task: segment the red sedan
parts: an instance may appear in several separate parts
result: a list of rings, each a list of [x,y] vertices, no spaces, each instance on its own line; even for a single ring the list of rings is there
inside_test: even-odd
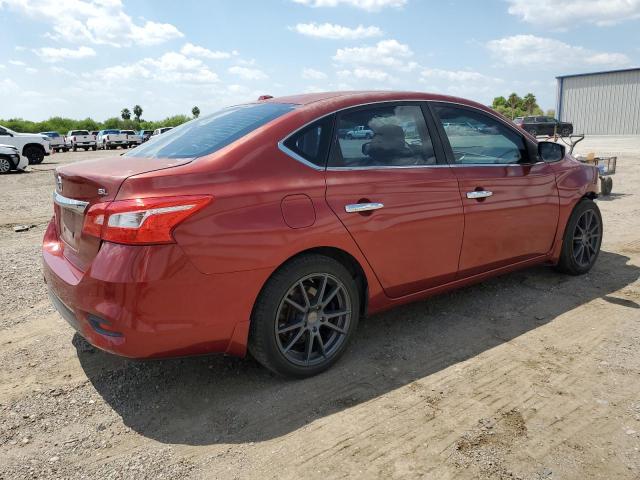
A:
[[[280,374],[302,377],[315,374],[331,366],[344,352],[362,316],[532,265],[548,264],[572,275],[588,272],[598,256],[604,228],[596,203],[597,169],[577,162],[555,143],[539,142],[484,105],[453,97],[407,92],[341,92],[273,98],[229,108],[188,122],[117,158],[76,163],[56,169],[55,215],[46,230],[43,247],[44,274],[53,304],[65,319],[94,346],[119,355],[138,358],[166,357],[219,352],[242,356],[249,350],[263,365]]]

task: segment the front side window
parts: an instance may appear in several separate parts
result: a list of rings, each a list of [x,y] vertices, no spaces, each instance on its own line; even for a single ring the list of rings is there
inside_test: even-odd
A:
[[[504,164],[527,163],[528,156],[525,142],[523,137],[497,120],[482,112],[476,110],[445,105],[435,105],[434,107],[450,144],[456,164]]]
[[[402,167],[429,165],[437,164],[434,151],[421,108],[416,105],[397,105],[395,106],[383,106],[360,109],[341,114],[336,121],[337,140],[330,159],[329,166],[350,168],[387,166]]]
[[[195,158],[210,154],[230,144],[260,127],[293,110],[296,105],[289,104],[267,103],[257,103],[230,107],[213,114],[197,118],[165,132],[160,135],[156,135],[147,142],[126,154],[129,157],[169,158]]]
[[[287,139],[284,144],[287,148],[307,161],[319,167],[325,166],[330,143],[331,131],[333,117],[327,117],[316,122],[304,128]]]

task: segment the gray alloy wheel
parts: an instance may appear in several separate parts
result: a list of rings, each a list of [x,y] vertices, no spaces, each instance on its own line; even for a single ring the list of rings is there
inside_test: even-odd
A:
[[[279,352],[292,364],[303,366],[315,366],[332,357],[346,339],[352,312],[352,306],[345,285],[337,278],[327,273],[313,273],[302,278],[291,286],[281,301],[276,314],[277,322],[273,325]]]
[[[344,352],[357,326],[360,312],[360,293],[355,279],[343,264],[332,258],[317,254],[307,254],[292,259],[276,271],[266,283],[256,302],[252,315],[249,339],[249,350],[253,357],[270,370],[281,375],[300,378],[318,374],[333,365]]]
[[[584,197],[576,206],[566,226],[560,260],[557,266],[558,270],[573,275],[580,275],[588,272],[593,266],[599,254],[603,235],[603,227],[601,215],[597,205],[591,200]]]
[[[530,129],[529,132],[533,137],[537,136],[537,130],[535,129]]]
[[[561,131],[561,136],[566,137],[570,135],[571,134],[571,130],[570,129],[565,127]]]
[[[4,174],[9,172],[12,168],[12,165],[9,159],[4,157],[0,157],[0,174]]]

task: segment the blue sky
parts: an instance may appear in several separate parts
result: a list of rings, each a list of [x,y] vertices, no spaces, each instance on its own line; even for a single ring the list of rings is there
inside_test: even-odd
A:
[[[17,117],[39,120],[55,115],[101,119],[118,115],[122,108],[142,104],[145,119],[158,119],[172,114],[188,113],[195,104],[205,113],[236,103],[254,99],[261,94],[281,95],[311,91],[370,89],[433,91],[461,96],[488,103],[497,95],[535,93],[543,109],[555,107],[555,75],[640,66],[640,0],[458,0],[442,1],[408,0],[219,0],[215,1],[25,0],[0,0],[0,118]]]

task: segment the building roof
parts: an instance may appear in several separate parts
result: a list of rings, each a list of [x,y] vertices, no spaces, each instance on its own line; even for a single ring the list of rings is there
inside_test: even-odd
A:
[[[640,71],[640,67],[635,67],[631,68],[621,69],[616,70],[602,71],[584,73],[576,74],[570,74],[558,76],[555,78],[560,79],[572,77],[576,77],[596,75],[615,73],[627,72],[634,71]]]

